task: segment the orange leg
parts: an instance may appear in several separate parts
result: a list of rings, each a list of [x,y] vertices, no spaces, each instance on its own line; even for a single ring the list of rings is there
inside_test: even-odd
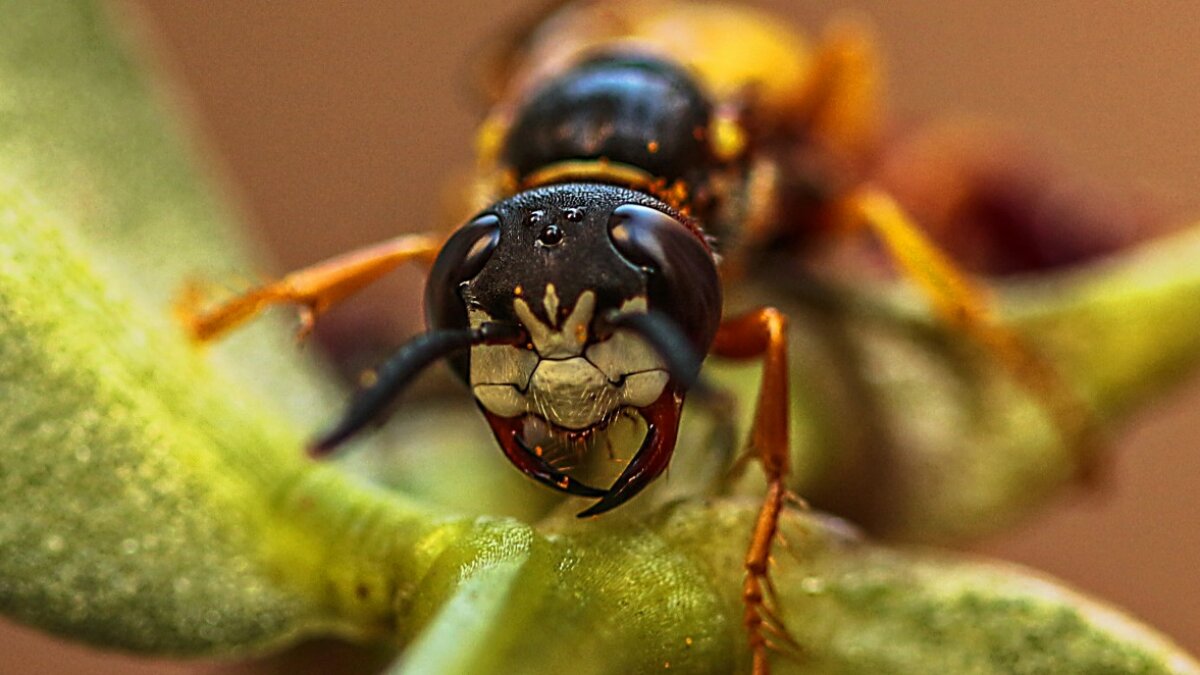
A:
[[[891,196],[881,190],[868,186],[855,192],[841,205],[840,213],[850,227],[867,227],[877,236],[902,273],[915,284],[945,323],[969,337],[995,357],[1012,375],[1018,384],[1035,396],[1051,415],[1066,443],[1078,443],[1085,450],[1091,446],[1092,416],[1084,403],[1052,364],[1048,362],[1018,334],[999,323],[993,315],[993,308],[987,291],[956,266],[908,217]],[[1085,475],[1092,467],[1084,461],[1080,468]]]
[[[757,675],[766,675],[769,671],[767,648],[779,648],[766,634],[772,634],[794,649],[796,644],[767,603],[764,591],[772,591],[769,573],[772,546],[776,537],[779,519],[789,494],[784,482],[790,468],[789,427],[789,397],[786,332],[788,319],[775,308],[762,308],[722,323],[716,337],[712,351],[714,355],[731,359],[763,358],[763,374],[749,444],[749,453],[759,460],[767,477],[768,489],[757,519],[744,563],[746,575],[743,587],[744,621],[753,655],[753,672]]]
[[[215,307],[201,310],[195,293],[186,294],[177,309],[177,315],[194,339],[201,342],[210,341],[249,320],[271,305],[290,304],[299,306],[301,325],[298,338],[303,338],[311,331],[317,316],[405,262],[416,260],[432,263],[440,247],[440,239],[425,235],[404,235],[370,247],[344,254],[291,273],[276,281],[249,290]]]

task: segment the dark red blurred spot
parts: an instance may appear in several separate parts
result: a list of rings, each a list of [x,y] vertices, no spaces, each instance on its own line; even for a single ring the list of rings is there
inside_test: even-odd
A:
[[[968,270],[985,275],[1004,275],[1043,271],[1080,264],[1114,252],[1161,231],[1154,207],[1129,190],[1110,189],[1071,174],[1069,168],[1052,165],[1021,139],[985,124],[955,123],[900,134],[884,148],[873,179],[893,193],[935,240]]]

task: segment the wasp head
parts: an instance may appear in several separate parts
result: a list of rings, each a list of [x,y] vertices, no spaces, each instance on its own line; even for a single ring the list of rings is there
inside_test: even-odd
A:
[[[552,430],[574,435],[602,430],[621,410],[637,410],[646,418],[649,430],[638,457],[668,436],[672,447],[684,391],[713,339],[720,318],[721,298],[714,257],[702,235],[681,215],[649,195],[614,186],[591,184],[562,184],[524,192],[498,203],[457,232],[445,245],[430,275],[426,292],[427,321],[431,330],[480,327],[486,324],[505,324],[521,328],[523,339],[516,344],[477,344],[451,364],[468,384],[510,458],[528,473],[528,446],[520,436],[520,419],[536,416]],[[534,476],[573,492],[561,476]],[[694,365],[681,365],[680,353],[695,354]]]

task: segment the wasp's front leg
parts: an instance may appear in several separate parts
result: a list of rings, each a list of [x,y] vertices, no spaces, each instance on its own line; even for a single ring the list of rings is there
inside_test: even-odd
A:
[[[787,360],[787,318],[775,308],[761,308],[721,324],[714,342],[713,355],[734,359],[762,358],[763,372],[747,453],[762,464],[768,483],[767,493],[759,512],[744,563],[746,575],[743,587],[744,619],[753,655],[753,673],[763,675],[769,672],[767,649],[796,649],[796,644],[767,600],[772,588],[769,575],[772,549],[777,533],[780,516],[790,495],[784,482],[790,469],[788,365]]]
[[[291,273],[278,280],[251,289],[214,307],[203,309],[199,307],[200,299],[196,293],[186,294],[177,307],[177,315],[193,338],[200,342],[211,341],[254,317],[271,305],[290,304],[299,306],[301,326],[297,338],[304,338],[311,332],[317,316],[405,262],[416,260],[431,264],[440,247],[440,239],[426,235],[413,234],[401,236],[369,247],[335,257]]]

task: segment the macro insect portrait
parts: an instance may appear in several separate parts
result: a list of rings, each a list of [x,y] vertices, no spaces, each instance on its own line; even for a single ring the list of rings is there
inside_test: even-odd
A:
[[[905,119],[888,109],[887,46],[865,13],[798,22],[743,3],[670,0],[574,0],[511,12],[454,75],[438,70],[431,79],[477,100],[472,133],[455,138],[463,169],[422,188],[425,204],[396,204],[374,243],[323,222],[320,234],[358,242],[323,260],[303,253],[292,271],[259,279],[241,246],[172,149],[137,160],[80,137],[77,163],[104,180],[152,184],[104,211],[128,226],[85,225],[59,242],[51,227],[22,238],[16,264],[45,265],[53,300],[42,316],[24,300],[43,286],[12,282],[13,337],[74,335],[76,323],[108,331],[103,361],[73,347],[44,357],[60,388],[22,374],[21,399],[70,409],[43,433],[67,460],[54,470],[96,509],[48,505],[43,466],[20,466],[8,548],[17,570],[57,568],[63,583],[13,582],[2,603],[16,619],[98,643],[155,654],[242,655],[316,635],[401,647],[395,672],[555,672],[570,657],[586,672],[1047,672],[1197,672],[1186,653],[1130,618],[1013,567],[903,548],[912,541],[963,546],[1020,519],[1064,489],[1101,491],[1110,477],[1114,425],[1200,362],[1200,341],[1185,320],[1199,303],[1194,230],[1165,225],[1149,199],[1087,184],[994,122],[970,118]],[[323,346],[352,375],[354,392],[340,404],[306,360]],[[96,241],[96,279],[114,278],[109,297],[55,249]],[[13,18],[68,31],[98,21],[83,0],[62,16]],[[289,200],[297,207],[358,185],[303,171],[317,189]],[[385,107],[422,105],[403,83],[374,97]],[[152,105],[135,77],[116,78],[129,106]],[[373,137],[358,144],[382,155],[403,154],[403,139]],[[41,81],[75,77],[66,58],[46,61]],[[165,205],[179,202],[184,226],[155,229]],[[66,221],[102,209],[66,199]],[[35,426],[38,403],[16,418],[13,434]],[[30,169],[53,204],[58,183]],[[420,278],[419,301],[393,282]],[[101,65],[117,48],[97,37]],[[55,121],[56,106],[29,115]]]

